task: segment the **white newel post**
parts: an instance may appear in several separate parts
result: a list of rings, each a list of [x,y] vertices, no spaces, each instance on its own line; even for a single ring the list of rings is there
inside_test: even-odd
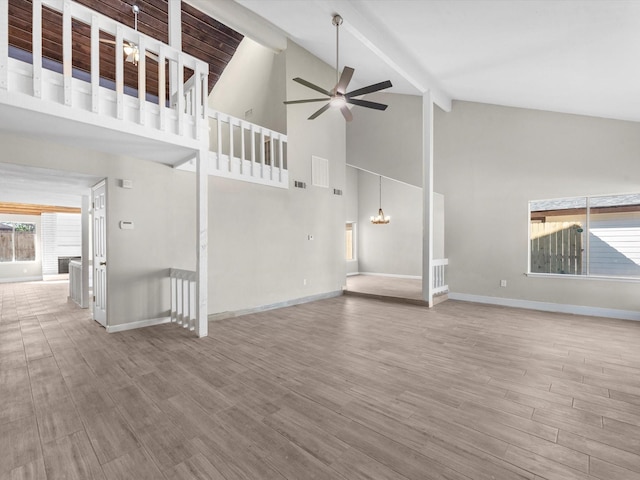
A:
[[[432,266],[433,252],[433,113],[434,109],[432,96],[430,91],[426,91],[423,95],[423,199],[423,244],[422,255],[423,259],[422,278],[422,292],[423,298],[431,307],[433,303],[433,270]]]
[[[182,25],[181,0],[168,0],[168,37],[169,45],[178,51],[182,51]],[[178,65],[174,62],[169,62],[169,98],[174,99],[178,91]],[[173,100],[171,105],[172,109],[174,107]]]
[[[197,266],[196,270],[197,276],[197,302],[196,325],[195,329],[198,337],[203,337],[208,335],[208,244],[208,148],[201,148],[198,152],[196,157],[197,205]]]

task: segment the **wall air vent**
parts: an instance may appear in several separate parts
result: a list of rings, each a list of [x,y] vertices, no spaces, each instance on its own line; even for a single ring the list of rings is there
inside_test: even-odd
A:
[[[294,181],[294,187],[299,188],[306,189],[306,183],[301,181],[296,181],[298,180]]]
[[[333,190],[333,194],[336,195],[341,196],[343,195],[343,191],[340,189],[338,189],[334,188]]]

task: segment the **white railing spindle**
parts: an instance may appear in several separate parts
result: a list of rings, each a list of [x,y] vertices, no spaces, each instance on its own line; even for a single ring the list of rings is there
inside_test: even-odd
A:
[[[278,181],[282,182],[283,180],[284,158],[284,150],[283,145],[282,136],[278,136],[278,156],[279,172]]]
[[[143,36],[139,36],[138,41],[138,50],[139,58],[137,67],[138,69],[138,88],[139,110],[139,118],[138,120],[141,125],[144,125],[146,120],[146,56],[145,41]]]
[[[72,46],[72,27],[71,4],[71,0],[64,0],[63,5],[63,88],[64,104],[71,107],[72,101]]]
[[[122,26],[118,25],[116,29],[116,83],[115,87],[116,91],[116,117],[121,120],[124,118],[124,68],[123,61],[124,63],[123,40],[123,31]]]
[[[255,174],[255,167],[256,163],[255,158],[255,137],[256,133],[255,130],[255,126],[256,125],[252,124],[250,129],[251,131],[251,140],[250,144],[251,148],[251,176],[253,177]]]
[[[158,56],[159,56],[158,65],[158,94],[159,116],[159,129],[163,132],[166,128],[166,66],[165,64],[166,60],[165,56],[164,45],[160,45]]]
[[[41,98],[42,92],[42,0],[33,0],[32,27],[32,56],[33,78],[33,95],[37,98]]]
[[[182,136],[184,133],[185,109],[184,86],[184,64],[183,57],[182,53],[178,53],[178,68],[177,72],[178,78],[178,90],[177,94],[178,98],[177,112],[178,118],[178,135]]]
[[[100,61],[99,52],[100,48],[99,35],[99,17],[94,14],[91,17],[91,106],[92,112],[97,113],[99,112],[99,93],[100,83],[99,85],[100,77]]]

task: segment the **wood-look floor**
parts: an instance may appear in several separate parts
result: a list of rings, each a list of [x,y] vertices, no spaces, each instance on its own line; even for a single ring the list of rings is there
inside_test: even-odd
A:
[[[431,309],[346,296],[212,323],[209,338],[197,340],[173,324],[110,335],[66,300],[66,284],[0,285],[0,479],[22,479],[309,479],[451,479],[640,479],[640,323],[543,313],[447,301]]]

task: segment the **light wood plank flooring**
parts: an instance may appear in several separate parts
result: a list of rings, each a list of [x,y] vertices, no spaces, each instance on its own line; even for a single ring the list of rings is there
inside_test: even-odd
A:
[[[209,338],[197,340],[173,324],[110,335],[88,319],[88,313],[66,302],[66,284],[0,284],[0,479],[280,479],[414,480],[435,479],[640,479],[640,323],[543,313],[447,301],[432,309],[347,296],[211,323]]]
[[[423,299],[422,292],[422,279],[417,279],[390,277],[375,275],[360,275],[346,276],[346,284],[345,293],[349,294],[394,301],[400,301],[404,303],[412,303],[420,305],[426,305]]]

